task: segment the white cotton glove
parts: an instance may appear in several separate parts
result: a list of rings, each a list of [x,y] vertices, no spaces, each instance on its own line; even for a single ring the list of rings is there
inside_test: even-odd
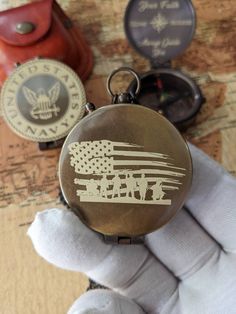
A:
[[[102,237],[89,229],[71,212],[67,210],[51,209],[37,214],[35,220],[29,229],[28,233],[38,254],[54,265],[65,269],[83,272],[96,281],[110,288],[115,292],[99,290],[86,293],[70,309],[68,314],[97,313],[109,314],[124,313],[130,314],[137,313],[186,314],[236,314],[236,180],[229,175],[217,164],[196,148],[190,145],[193,162],[193,179],[192,188],[184,208],[164,227],[146,237],[145,245],[108,245],[103,242]]]

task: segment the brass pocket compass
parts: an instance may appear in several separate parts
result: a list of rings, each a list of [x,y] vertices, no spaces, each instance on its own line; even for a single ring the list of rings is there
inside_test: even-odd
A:
[[[186,129],[194,120],[197,114],[200,110],[205,100],[200,89],[194,80],[180,70],[172,68],[171,61],[185,51],[191,42],[195,32],[196,24],[196,14],[193,6],[191,0],[172,1],[152,0],[148,1],[130,0],[126,9],[125,16],[125,30],[127,38],[134,49],[142,56],[150,61],[151,69],[141,75],[141,89],[137,97],[139,103],[161,113],[180,130]],[[134,92],[136,88],[136,81],[134,80],[127,89]]]
[[[186,143],[178,131],[165,117],[151,109],[136,104],[135,97],[138,93],[140,88],[140,79],[134,71],[128,68],[120,68],[112,73],[108,80],[108,90],[112,96],[112,103],[96,110],[90,104],[89,109],[90,113],[75,126],[66,139],[61,152],[59,166],[59,177],[62,194],[67,204],[89,228],[104,235],[106,240],[116,243],[139,243],[144,235],[158,229],[169,221],[182,206],[191,184],[192,166],[190,154]],[[115,95],[110,88],[112,77],[121,71],[127,71],[135,76],[137,87],[134,93],[127,92]]]

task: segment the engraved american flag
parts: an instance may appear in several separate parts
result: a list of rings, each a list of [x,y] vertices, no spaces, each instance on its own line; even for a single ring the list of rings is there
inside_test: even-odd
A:
[[[101,193],[102,189],[102,179],[105,174],[105,180],[107,180],[106,201],[127,202],[127,194],[129,185],[130,175],[137,181],[134,190],[138,193],[141,177],[147,182],[147,190],[155,187],[162,191],[167,190],[178,190],[181,183],[179,179],[185,176],[185,169],[175,166],[172,160],[168,155],[154,152],[146,152],[142,146],[123,142],[115,142],[107,140],[99,140],[95,141],[84,141],[71,143],[68,147],[70,156],[70,163],[79,177],[74,180],[75,184],[80,185],[77,194],[86,201],[100,201],[104,201],[104,197]],[[119,197],[111,197],[112,193],[112,181],[117,173],[120,181]],[[96,188],[94,195],[86,195],[89,188]],[[137,194],[132,198],[128,197],[129,202],[137,202]],[[170,204],[171,200],[159,200],[159,203]],[[139,200],[139,202],[147,202],[147,200]],[[158,202],[156,199],[154,203]],[[89,180],[87,177],[89,174]]]

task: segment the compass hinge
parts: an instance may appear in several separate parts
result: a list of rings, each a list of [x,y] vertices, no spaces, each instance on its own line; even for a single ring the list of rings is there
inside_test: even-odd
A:
[[[151,60],[151,68],[154,70],[162,69],[165,68],[163,69],[167,68],[167,69],[171,68],[171,60],[169,60],[163,63],[161,63],[156,60]]]
[[[114,236],[110,236],[104,235],[104,239],[107,244],[123,244],[127,245],[134,244],[143,244],[144,242],[144,237],[126,237]]]

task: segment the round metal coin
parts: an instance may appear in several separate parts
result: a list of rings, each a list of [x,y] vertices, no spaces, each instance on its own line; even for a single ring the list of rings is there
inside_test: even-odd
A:
[[[105,235],[131,237],[141,236],[159,228],[168,222],[182,206],[191,185],[192,169],[191,157],[186,143],[178,131],[167,119],[151,109],[139,105],[123,104],[105,106],[93,112],[79,122],[68,135],[61,152],[59,167],[59,176],[61,189],[64,197],[69,206],[81,219],[90,228]]]
[[[48,142],[57,140],[65,137],[77,122],[82,118],[84,113],[86,100],[85,91],[82,82],[73,70],[61,62],[49,59],[39,59],[29,61],[17,67],[5,82],[2,89],[1,98],[4,119],[12,130],[20,136],[29,140],[40,142]]]

